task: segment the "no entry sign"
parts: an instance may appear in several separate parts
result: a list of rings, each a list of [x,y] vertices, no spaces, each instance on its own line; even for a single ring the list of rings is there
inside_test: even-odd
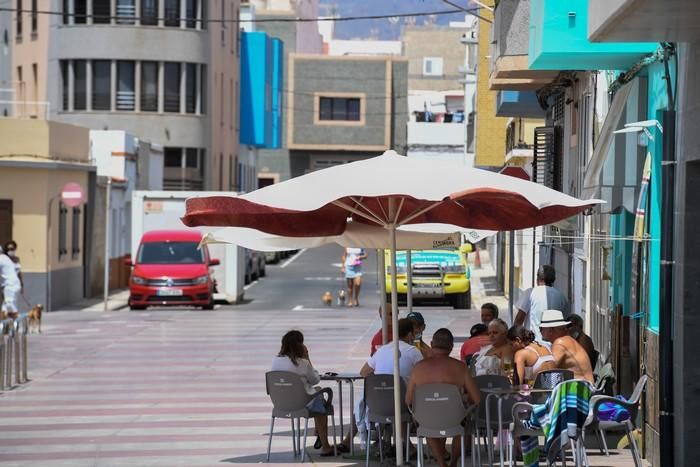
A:
[[[69,207],[76,207],[82,204],[84,200],[84,195],[83,188],[77,183],[71,182],[65,184],[61,191],[61,200],[63,204]]]

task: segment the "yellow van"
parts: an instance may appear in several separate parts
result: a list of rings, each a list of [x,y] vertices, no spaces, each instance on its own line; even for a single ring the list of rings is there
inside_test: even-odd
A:
[[[431,298],[447,300],[454,309],[471,309],[470,269],[467,260],[467,253],[471,251],[471,245],[467,244],[458,249],[432,250],[412,250],[411,258],[413,285],[413,300]],[[406,251],[397,251],[397,290],[400,302],[406,302],[407,286]],[[387,295],[387,300],[390,301],[391,286],[390,267],[390,252],[385,249],[385,256],[386,272],[385,276]]]

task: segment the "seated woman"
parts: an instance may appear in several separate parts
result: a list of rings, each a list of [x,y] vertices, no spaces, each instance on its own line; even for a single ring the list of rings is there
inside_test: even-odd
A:
[[[513,350],[507,339],[508,326],[502,319],[496,318],[489,323],[488,330],[489,338],[491,345],[481,349],[481,352],[473,357],[476,359],[474,366],[476,375],[493,374],[503,374],[503,363],[506,361],[512,361],[513,357]]]
[[[535,337],[533,332],[521,326],[512,326],[507,333],[507,338],[515,354],[515,366],[519,384],[522,384],[535,379],[535,377],[539,372],[555,368],[554,358],[548,348],[535,341]]]
[[[281,347],[279,354],[273,358],[271,371],[288,371],[300,375],[302,380],[305,384],[307,393],[311,395],[318,392],[314,385],[320,382],[320,375],[310,362],[308,350],[304,344],[304,338],[302,332],[293,330],[286,333],[282,338]],[[321,456],[325,457],[334,455],[334,450],[328,441],[328,426],[327,415],[318,415],[314,417],[317,434],[321,442]],[[323,395],[318,395],[319,401],[314,401],[313,406],[323,407],[326,402],[323,398]]]

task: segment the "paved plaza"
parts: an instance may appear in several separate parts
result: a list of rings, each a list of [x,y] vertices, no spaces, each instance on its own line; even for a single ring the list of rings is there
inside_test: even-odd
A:
[[[263,462],[271,407],[265,392],[263,375],[277,350],[280,334],[293,327],[305,332],[313,364],[321,371],[359,370],[367,355],[371,336],[378,327],[375,309],[279,311],[258,312],[227,309],[211,312],[177,310],[140,312],[63,312],[46,315],[43,334],[30,336],[30,382],[5,392],[0,398],[0,463],[4,465],[81,466],[168,465],[207,466]],[[431,330],[444,325],[456,331],[465,330],[476,318],[476,311],[465,312],[442,309],[424,313]],[[288,424],[280,421],[272,446],[274,463],[293,463]],[[630,456],[614,454],[610,459],[592,455],[593,465],[632,465]],[[330,465],[358,463],[340,458],[322,460],[310,449],[310,461]]]

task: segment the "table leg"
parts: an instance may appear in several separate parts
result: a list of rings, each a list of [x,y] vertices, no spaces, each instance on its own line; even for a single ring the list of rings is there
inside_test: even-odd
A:
[[[344,438],[343,433],[343,401],[342,380],[338,380],[338,394],[339,398],[340,426],[340,435],[341,443]]]
[[[503,398],[498,396],[498,427],[499,453],[500,467],[504,467],[504,460],[503,462],[504,454],[503,443],[504,441],[501,436],[502,430],[503,421],[502,414],[502,402]]]
[[[352,457],[354,454],[354,438],[352,430],[353,419],[354,415],[354,383],[352,380],[348,380],[350,387],[350,426],[349,430],[350,436],[350,453]]]
[[[486,403],[486,423],[487,445],[487,453],[488,457],[489,465],[493,465],[493,439],[491,427],[491,422],[490,405],[489,400],[494,394],[491,393],[486,396],[485,405]]]

